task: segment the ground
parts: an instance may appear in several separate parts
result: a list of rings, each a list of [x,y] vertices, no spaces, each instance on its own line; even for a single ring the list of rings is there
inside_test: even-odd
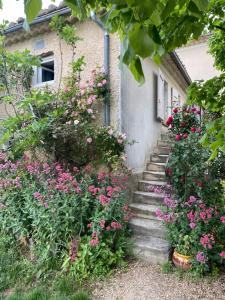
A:
[[[225,275],[217,279],[208,279],[192,281],[185,279],[179,279],[175,274],[164,274],[159,266],[154,266],[144,263],[136,262],[131,264],[127,272],[119,272],[112,278],[102,283],[97,284],[93,292],[93,300],[162,300],[166,299],[173,300],[193,300],[197,299],[212,300],[225,300]]]

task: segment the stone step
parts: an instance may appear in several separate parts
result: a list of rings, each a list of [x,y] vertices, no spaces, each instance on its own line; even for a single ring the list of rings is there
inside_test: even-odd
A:
[[[169,134],[163,133],[161,135],[161,141],[165,141],[169,142],[170,140],[170,139],[168,135]]]
[[[158,140],[157,142],[157,146],[164,147],[170,147],[171,145],[170,141],[168,141]]]
[[[152,205],[156,205],[158,207],[162,205],[163,204],[163,200],[165,196],[162,194],[151,192],[136,191],[133,195],[133,203],[145,204]]]
[[[164,186],[165,184],[166,186],[166,182],[162,181],[158,181],[154,180],[156,181],[144,180],[140,180],[138,183],[138,187],[139,191],[147,192],[151,192],[154,191],[155,188]]]
[[[156,219],[156,220],[151,219],[137,218],[133,217],[129,222],[129,225],[132,230],[133,230],[134,234],[147,236],[151,236],[160,238],[164,239],[166,235],[166,230],[161,221]]]
[[[134,243],[134,247],[133,252],[136,257],[147,262],[154,264],[163,264],[169,260],[169,252],[170,248],[169,244],[166,240],[150,236],[149,237],[137,236],[132,239]]]
[[[159,146],[155,148],[154,151],[155,154],[164,154],[168,155],[170,153],[171,149],[170,147]]]
[[[151,155],[151,160],[149,161],[153,162],[166,163],[168,159],[168,155],[164,154],[155,154],[157,153]]]
[[[143,174],[143,178],[144,180],[157,181],[161,181],[165,180],[165,172],[148,171],[147,171],[144,171]]]
[[[156,211],[159,207],[159,205],[146,204],[140,203],[133,203],[129,205],[136,218],[137,217],[148,218],[153,219],[157,219],[156,215]]]
[[[147,163],[147,171],[160,171],[164,172],[165,170],[165,168],[166,164],[164,163],[160,163],[151,162]]]

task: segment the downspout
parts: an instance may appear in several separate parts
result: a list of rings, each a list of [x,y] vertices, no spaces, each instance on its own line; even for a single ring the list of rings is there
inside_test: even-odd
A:
[[[108,82],[108,89],[110,86],[110,39],[108,31],[105,29],[104,25],[101,21],[96,15],[95,12],[91,11],[91,18],[104,32],[104,71],[106,75]],[[107,93],[104,100],[104,124],[108,126],[110,125],[110,98],[109,93]]]

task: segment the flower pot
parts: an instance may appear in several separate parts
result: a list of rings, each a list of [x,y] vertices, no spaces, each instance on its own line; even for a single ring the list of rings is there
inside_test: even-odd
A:
[[[172,260],[175,266],[181,268],[185,270],[187,270],[191,268],[191,262],[190,262],[192,258],[192,256],[186,256],[179,253],[174,250],[172,258]]]

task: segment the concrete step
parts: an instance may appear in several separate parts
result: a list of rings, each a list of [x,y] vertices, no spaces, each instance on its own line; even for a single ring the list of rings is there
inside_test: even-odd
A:
[[[168,159],[168,155],[164,154],[155,154],[157,153],[153,154],[152,153],[150,161],[153,162],[166,163]]]
[[[138,235],[151,236],[160,238],[164,239],[166,235],[166,230],[161,221],[156,219],[156,220],[140,218],[136,218],[134,217],[129,221],[129,225],[132,230],[133,230],[134,234]]]
[[[144,218],[157,219],[155,211],[159,208],[159,205],[146,204],[140,203],[133,203],[129,205],[129,206],[134,214],[135,214],[135,217],[140,217]]]
[[[163,200],[165,196],[162,194],[151,192],[136,191],[133,195],[133,203],[146,204],[151,205],[155,205],[157,207],[161,206],[163,204]]]
[[[160,163],[150,162],[148,163],[147,164],[147,171],[156,171],[165,172],[165,168],[166,164],[164,163]]]
[[[148,171],[147,171],[144,171],[143,174],[143,178],[144,180],[157,181],[164,181],[165,179],[165,172]]]
[[[169,154],[171,150],[171,148],[169,147],[159,147],[159,146],[154,149],[154,154],[164,154],[169,155]]]
[[[166,240],[150,236],[149,237],[137,236],[132,239],[134,243],[134,247],[133,252],[136,257],[147,262],[154,264],[162,264],[168,261],[169,259],[169,252],[170,248],[169,244]]]
[[[138,183],[138,187],[139,191],[147,192],[151,192],[154,191],[155,188],[164,186],[165,184],[166,186],[166,182],[162,181],[158,181],[154,180],[156,181],[144,180],[140,180]]]

